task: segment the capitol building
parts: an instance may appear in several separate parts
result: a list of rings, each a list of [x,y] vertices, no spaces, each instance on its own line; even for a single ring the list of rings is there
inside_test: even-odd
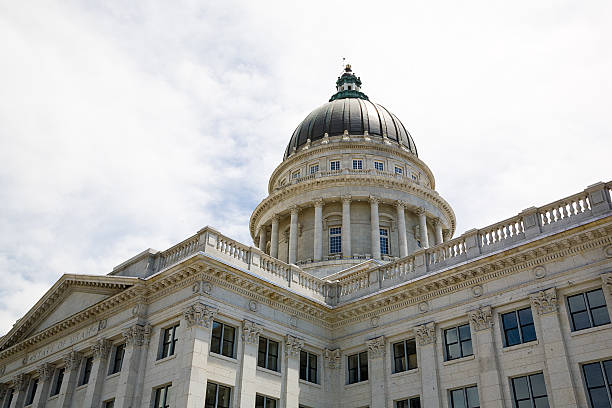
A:
[[[115,267],[107,276],[64,274],[0,341],[0,408],[440,408],[588,408],[612,408],[612,182],[599,182],[551,203],[537,203],[487,227],[456,232],[456,217],[451,205],[437,192],[433,171],[419,158],[416,142],[399,118],[363,93],[361,80],[347,64],[329,101],[307,115],[290,137],[281,162],[270,176],[267,195],[254,210],[248,224],[253,244],[236,241],[208,226],[164,251],[149,249]]]

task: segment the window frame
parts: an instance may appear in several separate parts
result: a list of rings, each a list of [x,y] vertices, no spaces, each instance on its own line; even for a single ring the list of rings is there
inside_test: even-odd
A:
[[[104,408],[114,408],[114,404],[115,400],[114,398],[107,400],[103,402],[104,406]]]
[[[421,407],[420,400],[420,396],[413,396],[415,397],[411,397],[401,400],[396,400],[394,404],[394,408],[419,408]],[[415,401],[418,405],[414,405]]]
[[[333,255],[342,254],[342,226],[330,226],[328,229],[328,251],[329,255]],[[332,251],[336,248],[339,249],[336,251]],[[336,244],[333,245],[334,241]]]
[[[385,166],[383,161],[375,160],[373,162],[374,169],[378,171],[384,171]],[[378,168],[379,167],[381,168]]]
[[[353,158],[352,161],[352,170],[363,170],[364,166],[363,165],[364,160],[360,158]]]
[[[304,381],[315,384],[319,384],[319,372],[318,367],[319,361],[319,357],[317,353],[312,353],[306,350],[300,350],[300,363],[299,378]],[[305,353],[306,358],[305,375],[303,379],[302,372],[302,357]],[[314,381],[312,378],[312,374],[313,368],[311,364],[311,359],[314,355],[315,360],[314,371]]]
[[[50,389],[50,393],[49,395],[50,397],[55,396],[60,394],[62,384],[64,380],[65,372],[65,367],[59,367],[54,370],[54,372]]]
[[[533,311],[530,305],[525,307],[521,308],[502,313],[499,313],[500,325],[502,332],[503,348],[510,347],[521,344],[537,341],[537,332],[535,327],[535,323],[533,317]],[[504,316],[511,315],[509,314],[513,314],[516,320],[517,326],[512,328],[506,328],[504,320]],[[514,329],[517,329],[519,334],[519,342],[515,344],[510,344],[508,337],[508,332]],[[531,314],[531,323],[523,324],[521,321],[519,312],[524,311],[529,310]],[[533,326],[533,331],[535,335],[534,339],[525,341],[524,328],[529,326]]]
[[[152,403],[153,408],[170,408],[170,402],[168,399],[169,391],[172,386],[172,383],[168,383],[163,385],[158,386],[153,389],[153,405]],[[160,402],[163,402],[163,405],[159,405]],[[162,391],[164,391],[163,396],[161,394]],[[164,401],[160,401],[162,397]]]
[[[512,406],[517,408],[518,404],[516,393],[516,389],[514,381],[521,378],[526,378],[527,382],[527,387],[529,392],[529,396],[528,400],[530,403],[532,408],[536,407],[534,403],[535,398],[540,398],[545,397],[541,395],[537,397],[533,397],[533,390],[531,378],[532,377],[540,375],[542,376],[542,380],[544,384],[546,394],[545,396],[550,406],[550,400],[548,394],[548,389],[546,384],[546,380],[543,372],[534,372],[536,373],[527,374],[516,376],[510,378],[510,390],[512,401]],[[524,398],[519,401],[526,401]]]
[[[39,383],[39,379],[37,376],[36,378],[32,378],[28,383],[26,395],[24,401],[24,407],[27,407],[32,405],[34,401]]]
[[[231,407],[232,393],[232,387],[226,385],[211,381],[207,381],[206,386],[206,391],[204,400],[204,408],[206,408],[207,407],[206,402],[206,398],[208,394],[208,389],[209,385],[214,385],[215,387],[215,402],[213,408],[227,408],[225,407],[219,407],[219,392],[220,388],[224,388],[229,390],[228,401],[228,408]]]
[[[404,169],[402,166],[394,165],[394,173],[395,175],[399,175],[403,176],[405,174],[405,170]]]
[[[278,408],[279,406],[279,399],[278,399],[261,394],[257,393],[256,392],[256,396],[255,407],[257,407],[257,399],[259,398],[263,398],[263,406],[264,408],[268,408],[268,405],[270,401],[274,401],[274,408]]]
[[[612,376],[608,377],[604,363],[609,363],[612,367],[612,359],[605,359],[607,360],[591,361],[593,362],[584,363],[580,365],[584,388],[588,403],[590,408],[594,408],[591,394],[591,390],[599,388],[605,388],[610,406],[612,406]],[[584,367],[594,365],[598,365],[599,373],[601,374],[603,381],[603,386],[599,386],[589,387],[587,376]],[[612,372],[612,369],[609,371]]]
[[[448,390],[449,400],[449,408],[455,408],[454,401],[453,392],[462,391],[463,397],[466,404],[467,408],[480,408],[481,404],[480,401],[480,397],[477,384],[472,384],[474,385],[470,385],[462,387],[450,389]],[[478,397],[478,404],[476,407],[472,406],[469,406],[468,396],[467,391],[470,389],[476,389],[476,394]]]
[[[297,169],[299,170],[292,171],[291,174],[291,180],[295,180],[301,178],[301,169]]]
[[[114,345],[113,345],[111,357],[112,357],[109,361],[108,376],[121,372],[122,368],[125,351],[126,343],[119,343]],[[121,357],[117,359],[118,351],[119,349],[121,352]]]
[[[231,324],[227,324],[218,320],[213,320],[213,324],[211,330],[211,342],[210,353],[234,359],[236,358],[236,336],[237,328]],[[215,328],[215,324],[221,325],[221,335],[219,343],[219,352],[213,351],[213,344],[212,339],[213,337],[212,332]],[[234,332],[231,341],[231,355],[227,355],[223,353],[225,344],[227,340],[225,339],[226,327],[231,327]]]
[[[347,384],[354,384],[370,380],[369,379],[369,371],[368,352],[367,350],[348,355],[347,356]],[[350,362],[352,357],[357,357],[357,364],[355,368],[351,368]],[[351,372],[353,369],[356,372],[355,381],[351,381]],[[364,366],[362,361],[365,357],[365,378],[363,378],[362,371]]]
[[[419,368],[418,367],[418,357],[416,343],[416,338],[411,338],[396,342],[391,344],[393,355],[393,374],[405,372]],[[401,370],[397,370],[397,362],[398,358],[395,353],[396,350],[395,345],[402,343],[404,356],[400,358],[404,358],[405,369]],[[408,343],[410,342],[414,343],[414,352],[416,366],[410,368],[410,361],[408,351]]]
[[[177,336],[177,331],[180,325],[180,321],[172,325],[164,327],[160,329],[160,340],[159,349],[158,353],[157,360],[161,360],[169,357],[174,355],[176,350],[176,345],[179,340]],[[168,342],[166,342],[166,334],[171,332],[171,335]],[[168,346],[167,352],[165,349],[166,345]]]
[[[257,367],[265,369],[276,372],[280,372],[281,370],[280,358],[281,354],[281,342],[269,338],[264,336],[259,336],[258,352]],[[270,347],[270,342],[276,343],[277,347],[276,364],[276,368],[269,368],[270,360],[270,353],[269,355]],[[260,352],[259,348],[262,340],[266,340],[265,361],[265,366],[260,366]]]
[[[471,328],[469,322],[464,324],[460,324],[447,328],[443,330],[444,344],[444,353],[445,361],[450,361],[474,355],[473,344],[471,334]],[[460,357],[456,357],[450,358],[449,347],[455,344],[459,344]],[[457,330],[457,341],[449,344],[447,340],[447,332],[451,330]],[[470,333],[470,337],[469,340],[461,340],[459,328],[466,327],[466,325]],[[467,343],[469,341],[470,343],[470,347],[473,351],[469,354],[464,355],[463,350],[463,343]]]
[[[379,227],[379,235],[380,251],[381,255],[385,255],[389,256],[391,255],[390,246],[390,229],[386,227]],[[383,231],[385,232],[383,235]]]
[[[319,172],[320,170],[320,168],[319,163],[313,163],[309,165],[308,169],[309,175],[315,174]],[[315,169],[314,171],[312,170]]]
[[[81,360],[81,365],[78,379],[77,386],[82,386],[88,384],[91,376],[91,372],[93,367],[93,356],[84,356]]]
[[[329,162],[329,171],[333,172],[342,170],[341,169],[341,160],[339,159],[330,159]]]
[[[603,288],[602,287],[590,290],[586,290],[572,295],[566,295],[566,303],[571,331],[575,332],[595,327],[600,327],[610,323],[611,321]],[[601,309],[605,310],[608,317],[608,322],[595,325],[594,323],[592,311],[596,309]],[[589,319],[589,327],[577,329],[574,320],[574,315],[585,312]],[[604,302],[603,306],[590,307],[589,300],[587,294],[600,291]],[[576,311],[572,311],[570,299],[581,296],[586,308],[585,310]]]

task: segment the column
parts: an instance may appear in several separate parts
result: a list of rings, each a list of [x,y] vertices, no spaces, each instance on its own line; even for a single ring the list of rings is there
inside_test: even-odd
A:
[[[257,390],[256,373],[259,336],[263,329],[261,325],[248,320],[244,320],[242,329],[243,353],[241,364],[241,374],[239,396],[239,407],[254,407]]]
[[[322,237],[322,217],[323,199],[318,199],[314,201],[315,220],[314,221],[314,243],[313,260],[316,262],[322,260],[322,246],[323,242]]]
[[[281,407],[288,408],[299,408],[299,398],[300,390],[299,381],[300,359],[300,352],[304,344],[303,340],[287,334],[285,341],[285,368],[282,397],[281,398]],[[285,400],[284,405],[282,400],[284,396]]]
[[[556,408],[569,407],[577,407],[577,399],[575,393],[575,384],[572,377],[570,364],[560,325],[558,313],[558,303],[555,287],[532,294],[531,299],[532,309],[535,310],[539,317],[540,329],[539,334],[544,348],[546,360],[545,362],[550,383],[549,398],[551,405]]]
[[[436,340],[435,323],[431,322],[423,325],[417,326],[415,331],[417,343],[419,350],[419,363],[420,367],[423,397],[423,408],[438,408],[442,406],[439,390],[439,382],[437,370],[437,360],[435,344]]]
[[[387,371],[385,367],[385,349],[386,345],[384,336],[380,336],[366,342],[368,347],[369,371],[369,375],[368,377],[371,389],[371,407],[387,407],[386,392],[386,385]]]
[[[84,407],[98,407],[100,403],[101,394],[107,370],[107,361],[113,344],[109,340],[103,339],[99,339],[92,345],[93,357],[93,363],[89,383],[87,387],[84,402]]]
[[[480,403],[482,408],[503,408],[506,406],[502,393],[502,380],[498,368],[498,364],[493,330],[494,320],[492,316],[492,311],[490,306],[485,306],[469,312],[469,317],[474,343],[474,353],[478,359],[479,373],[479,389],[481,398]]]
[[[266,241],[267,243],[266,236],[266,228],[265,226],[261,226],[260,228],[259,239],[259,250],[265,253],[266,247]]]
[[[126,347],[125,348],[121,372],[118,382],[114,407],[117,408],[131,408],[134,403],[135,392],[138,380],[140,376],[145,375],[140,368],[142,347],[150,336],[151,332],[151,326],[137,323],[127,328],[123,329],[122,334],[125,340]]]
[[[179,373],[180,378],[176,404],[176,408],[202,408],[205,402],[207,379],[207,363],[210,346],[212,320],[219,310],[197,301],[184,310],[181,325],[184,329],[183,336],[183,349],[180,355],[181,359]]]
[[[340,401],[341,393],[344,377],[343,373],[341,373],[341,349],[325,349],[323,354],[324,364],[325,388],[324,391],[330,397],[327,407],[332,408],[340,408]]]
[[[435,245],[438,245],[444,242],[443,234],[443,225],[440,219],[435,217],[434,221],[435,233]]]
[[[380,246],[380,237],[379,216],[378,207],[379,203],[379,199],[376,197],[370,196],[371,218],[371,239],[372,257],[375,259],[381,259]]]
[[[37,390],[33,400],[32,407],[37,408],[44,408],[47,400],[49,396],[49,390],[55,367],[51,364],[45,363],[37,368],[39,379]]]
[[[290,226],[289,241],[289,255],[288,264],[295,264],[297,256],[297,249],[298,219],[299,207],[292,207],[291,210]]]
[[[63,360],[65,365],[65,369],[63,381],[61,385],[57,403],[56,406],[60,408],[67,408],[71,406],[72,396],[75,388],[79,370],[80,363],[82,358],[81,354],[75,351],[72,351],[64,355]]]
[[[421,247],[425,249],[425,248],[429,248],[429,242],[427,229],[426,216],[425,211],[423,207],[421,207],[416,210],[416,214],[418,215],[419,219],[419,224],[421,244]]]
[[[343,258],[352,258],[351,241],[351,216],[350,212],[351,196],[347,194],[347,196],[342,197],[342,228],[341,233]]]
[[[15,376],[12,381],[13,383],[14,394],[9,408],[13,408],[22,407],[24,402],[30,378],[30,376],[22,373]]]
[[[279,222],[279,216],[275,215],[272,220],[271,235],[270,256],[274,258],[278,258],[278,240],[279,236],[278,232]]]
[[[399,200],[396,204],[398,225],[399,239],[399,248],[400,258],[406,257],[408,253],[407,244],[407,234],[405,216],[405,203]]]

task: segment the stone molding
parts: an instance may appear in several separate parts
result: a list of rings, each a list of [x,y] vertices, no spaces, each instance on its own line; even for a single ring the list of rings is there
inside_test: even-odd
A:
[[[242,339],[247,343],[253,344],[257,344],[259,340],[259,336],[263,330],[263,326],[259,324],[249,320],[244,320],[242,327]]]
[[[190,305],[184,310],[183,315],[188,327],[192,327],[197,326],[207,328],[209,328],[214,317],[216,317],[219,309],[212,307],[200,302],[195,303]]]
[[[82,354],[78,352],[74,351],[70,351],[63,356],[63,361],[65,365],[66,371],[72,371],[78,369],[82,356]]]
[[[324,200],[322,198],[318,198],[314,200],[313,199],[313,203],[314,207],[323,207],[324,203]]]
[[[544,290],[542,290],[530,296],[532,306],[536,311],[538,315],[542,315],[550,313],[556,313],[558,310],[558,301],[555,288],[551,288]]]
[[[418,346],[425,346],[430,344],[434,344],[436,340],[435,323],[430,321],[429,323],[423,324],[415,327],[415,333]]]
[[[385,355],[386,349],[385,351],[386,340],[384,336],[380,336],[366,341],[368,349],[368,353],[369,357],[373,359],[382,357]]]
[[[24,373],[22,373],[15,375],[12,379],[12,383],[13,387],[17,392],[21,392],[25,391],[30,379],[30,376]]]
[[[8,390],[8,386],[6,384],[2,383],[0,383],[0,402],[3,402],[5,396]]]
[[[137,324],[123,329],[122,334],[125,340],[127,346],[135,346],[139,347],[143,345],[149,341],[151,335],[152,329],[151,325],[147,324],[144,325]]]
[[[37,371],[39,378],[40,383],[50,381],[52,377],[54,372],[55,367],[56,366],[50,363],[43,363],[37,367]]]
[[[341,197],[341,200],[343,204],[347,203],[350,204],[352,200],[352,196],[350,195],[345,195]]]
[[[399,210],[404,209],[404,210],[408,207],[408,203],[407,202],[402,200],[399,200],[395,202],[395,204],[396,208],[401,209]]]
[[[323,354],[324,360],[326,364],[326,367],[330,369],[335,369],[340,368],[341,362],[341,350],[339,349],[325,349]]]
[[[480,331],[489,329],[493,327],[494,321],[492,315],[492,308],[489,306],[483,306],[478,309],[473,310],[469,312],[469,319],[471,324],[474,331]]]
[[[612,272],[608,272],[610,273],[605,273],[601,275],[604,287],[605,287],[610,295],[612,295]]]
[[[285,339],[285,352],[287,356],[294,357],[299,357],[300,352],[304,345],[304,340],[291,335],[287,335]]]
[[[423,207],[419,207],[414,210],[416,211],[414,211],[417,216],[425,215],[426,213],[425,208]]]
[[[112,347],[112,343],[108,340],[104,339],[98,339],[92,346],[93,356],[94,360],[100,359],[104,361],[109,357],[110,351]]]
[[[290,208],[290,214],[293,215],[299,215],[299,213],[301,210],[301,208],[299,206],[295,205]]]
[[[380,197],[372,195],[371,194],[368,198],[369,202],[372,204],[379,204],[381,200]]]

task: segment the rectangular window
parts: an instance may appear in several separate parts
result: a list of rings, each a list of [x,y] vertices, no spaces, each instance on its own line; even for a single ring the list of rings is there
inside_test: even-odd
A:
[[[446,361],[451,360],[472,355],[473,355],[471,336],[469,324],[465,324],[460,326],[445,330],[444,334],[446,357]]]
[[[154,403],[153,408],[170,408],[170,397],[172,386],[170,384],[155,389]]]
[[[341,253],[342,251],[341,227],[329,227],[329,250],[330,254],[334,254]]]
[[[81,371],[78,384],[79,386],[84,385],[89,383],[89,381],[93,364],[93,358],[94,357],[90,356],[88,357],[84,357],[82,360],[81,367]]]
[[[480,406],[478,393],[477,386],[467,387],[450,391],[451,408],[479,408]]]
[[[408,399],[399,401],[396,402],[396,408],[421,408],[420,402],[420,398],[418,397]]]
[[[179,327],[179,323],[169,328],[162,329],[161,333],[162,337],[162,341],[159,352],[158,359],[162,359],[173,355],[175,351],[177,340],[178,342],[177,333],[177,328]]]
[[[362,170],[363,168],[363,161],[360,159],[353,159],[352,162],[352,166],[353,170]]]
[[[275,371],[279,371],[278,357],[279,355],[279,343],[261,336],[259,337],[258,356],[258,366]]]
[[[14,395],[14,389],[9,389],[7,392],[7,396],[3,408],[9,408],[11,405]]]
[[[532,408],[549,407],[544,377],[542,373],[514,378],[512,380],[512,389],[514,404],[515,407],[524,408]]]
[[[27,392],[25,401],[24,406],[28,406],[32,404],[34,400],[36,393],[38,385],[38,378],[36,378],[31,380],[28,388],[28,392]]]
[[[105,401],[103,406],[105,407],[103,408],[114,408],[114,399],[106,401]]]
[[[379,171],[384,171],[384,164],[383,162],[375,161],[374,164],[374,168]]]
[[[530,307],[503,314],[501,316],[504,335],[504,339],[505,347],[511,346],[536,340],[536,333],[533,321],[532,312]]]
[[[348,356],[348,383],[351,384],[359,382],[368,380],[368,355],[366,351],[360,353]]]
[[[230,408],[230,395],[231,391],[230,387],[225,386],[210,382],[208,382],[207,386],[205,404],[205,408]]]
[[[59,394],[61,389],[62,384],[65,370],[64,368],[60,368],[56,370],[53,383],[51,389],[50,396],[54,396]]]
[[[109,371],[109,375],[114,374],[120,372],[122,368],[122,364],[125,350],[125,344],[120,344],[113,347],[112,358]]]
[[[604,296],[602,289],[599,289],[571,296],[567,298],[572,328],[572,331],[576,331],[603,325],[610,323],[610,320]]]
[[[277,400],[266,396],[264,396],[257,394],[256,397],[256,401],[255,408],[277,408]]]
[[[403,168],[396,166],[395,165],[394,173],[398,175],[402,175],[404,173]]]
[[[396,373],[414,369],[417,368],[417,364],[416,343],[414,339],[411,339],[400,342],[393,344],[394,364],[394,372]]]
[[[417,181],[418,179],[417,174],[416,176],[413,172],[411,175],[411,177],[413,181]]]
[[[333,160],[335,161],[330,161],[330,171],[339,171],[340,169],[340,161],[338,160]]]
[[[211,352],[214,353],[223,355],[227,357],[234,358],[235,331],[234,327],[226,325],[217,321],[213,321],[213,325],[211,343]]]
[[[300,379],[313,383],[318,383],[317,374],[317,355],[304,351],[300,351]]]
[[[309,171],[310,174],[314,174],[318,172],[319,170],[319,164],[315,164],[310,166]]]
[[[607,360],[605,361],[597,362],[583,365],[582,368],[588,396],[591,408],[608,408],[612,406],[612,360]]]
[[[380,246],[381,254],[388,255],[389,253],[389,233],[388,229],[384,228],[380,228]]]
[[[298,179],[300,176],[300,172],[299,170],[292,173],[292,179]]]

